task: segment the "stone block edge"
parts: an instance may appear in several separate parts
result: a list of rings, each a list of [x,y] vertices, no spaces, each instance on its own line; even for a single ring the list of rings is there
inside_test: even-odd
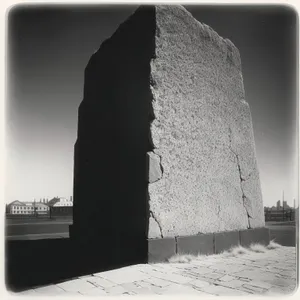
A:
[[[231,246],[235,246],[239,245],[247,247],[252,243],[250,242],[257,243],[261,242],[265,244],[270,242],[270,229],[263,227],[254,228],[242,230],[230,231],[203,234],[186,236],[169,237],[165,238],[159,238],[147,239],[148,247],[148,263],[168,261],[167,260],[171,257],[164,255],[165,250],[161,247],[161,255],[156,259],[151,259],[153,253],[151,253],[151,247],[148,246],[154,242],[166,240],[170,241],[174,239],[174,253],[178,255],[178,239],[182,238],[187,239],[194,239],[206,237],[213,235],[213,254],[217,254],[223,251],[229,250],[230,245],[221,246],[219,244],[216,250],[215,240],[216,242],[216,236],[224,235],[222,236],[225,237],[234,234],[238,236],[238,241],[233,242]],[[248,241],[247,245],[243,245],[242,239],[242,235],[247,235]],[[191,251],[187,251],[189,250],[188,248],[186,252],[180,252],[180,254],[186,254],[191,253],[193,249],[190,249]],[[262,229],[266,234],[261,238],[261,233]],[[164,242],[159,244],[163,247]],[[201,253],[201,247],[198,252]],[[157,255],[157,248],[156,253]]]

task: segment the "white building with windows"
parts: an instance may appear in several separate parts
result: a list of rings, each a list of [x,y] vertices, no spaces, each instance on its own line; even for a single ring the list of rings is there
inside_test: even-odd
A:
[[[34,209],[37,214],[47,214],[49,210],[49,206],[47,204],[39,202],[37,202],[33,203],[33,205]]]
[[[71,206],[72,208],[73,204],[73,201],[70,199],[65,198],[61,197],[60,198],[56,197],[56,198],[51,199],[48,204],[49,206],[58,207],[66,207]]]
[[[49,206],[43,203],[35,202],[24,202],[17,200],[16,200],[8,204],[8,212],[9,214],[18,215],[26,215],[33,214],[31,215],[38,214],[47,214],[49,210]]]
[[[19,215],[20,214],[29,214],[26,212],[28,212],[32,211],[29,209],[28,211],[26,204],[18,200],[16,200],[8,204],[8,210],[9,214]]]

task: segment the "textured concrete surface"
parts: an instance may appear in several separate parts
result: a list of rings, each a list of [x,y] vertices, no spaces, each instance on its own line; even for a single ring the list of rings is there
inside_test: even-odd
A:
[[[208,26],[200,23],[181,6],[156,6],[155,58],[151,60],[151,89],[153,97],[152,103],[154,114],[154,119],[151,124],[152,143],[154,147],[153,152],[160,156],[163,173],[161,179],[149,184],[150,208],[161,228],[160,236],[166,237],[237,230],[264,226],[264,217],[261,190],[256,158],[252,124],[250,110],[245,98],[239,51],[229,40],[222,38]]]
[[[148,160],[148,168],[149,166],[148,174],[149,176],[148,181],[149,183],[153,183],[161,179],[162,175],[162,169],[160,161],[161,161],[160,157],[156,154],[152,152],[148,152],[147,154]]]
[[[142,264],[80,277],[61,283],[33,289],[18,293],[18,295],[34,295],[38,296],[47,295],[93,295],[97,296],[114,295],[175,295],[179,294],[204,295],[219,295],[223,296],[238,295],[284,295],[291,294],[296,288],[297,269],[296,260],[296,252],[294,247],[283,247],[275,250],[270,250],[265,253],[255,253],[240,255],[236,257],[223,257],[219,255],[211,256],[193,260],[189,263],[174,263]]]
[[[215,253],[217,254],[236,246],[238,246],[240,243],[240,232],[224,232],[220,233],[215,233],[214,236],[214,241]]]
[[[268,245],[270,241],[270,232],[269,228],[255,228],[257,229],[244,230],[240,231],[240,244],[245,247],[249,247],[252,244],[259,243],[264,245]]]
[[[75,146],[74,171],[74,222],[70,237],[89,244],[105,234],[114,238],[117,242],[125,236],[137,241],[136,248],[144,238],[160,238],[239,230],[264,226],[264,216],[259,177],[257,166],[250,110],[245,98],[239,51],[229,40],[221,38],[209,27],[198,22],[181,6],[161,5],[141,7],[121,25],[111,37],[102,43],[101,47],[93,54],[85,70],[84,98],[79,108],[78,121],[78,134]],[[146,254],[144,249],[140,259]],[[122,252],[115,255],[122,256]]]
[[[233,247],[240,245],[248,248],[252,244],[268,245],[270,242],[270,233],[268,228],[253,228],[255,229],[250,229],[238,231],[227,231],[223,232],[193,235],[162,238],[148,238],[148,262],[166,262],[173,254],[181,254],[185,253],[198,255],[199,254],[203,255],[216,254],[229,250]]]
[[[205,255],[214,253],[214,238],[213,234],[205,234],[203,235],[190,236],[182,237],[178,237],[176,238],[177,244],[177,252],[180,253],[185,253],[196,254],[200,253]]]

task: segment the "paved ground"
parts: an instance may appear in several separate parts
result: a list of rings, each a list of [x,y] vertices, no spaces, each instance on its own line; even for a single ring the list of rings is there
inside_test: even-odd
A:
[[[209,295],[236,295],[263,294],[267,295],[278,294],[290,294],[296,289],[296,251],[294,247],[282,247],[274,250],[269,250],[265,253],[258,253],[244,254],[232,257],[208,256],[200,259],[196,259],[188,263],[163,263],[144,265],[136,265],[114,270],[81,277],[57,284],[29,290],[18,294],[29,295],[93,295],[97,296],[113,295],[176,295],[182,294]]]

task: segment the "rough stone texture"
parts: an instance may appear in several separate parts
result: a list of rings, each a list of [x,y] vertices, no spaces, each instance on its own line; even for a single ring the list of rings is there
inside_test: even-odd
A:
[[[177,252],[180,253],[201,254],[207,255],[209,254],[213,254],[214,252],[214,247],[213,242],[214,238],[213,234],[206,234],[202,235],[181,237],[177,237]]]
[[[247,247],[251,244],[260,243],[258,244],[268,245],[270,241],[270,230],[267,228],[255,228],[257,229],[246,230],[240,231],[240,244],[245,247]]]
[[[263,208],[250,111],[245,99],[239,52],[229,40],[221,38],[209,27],[198,22],[181,6],[158,5],[141,7],[120,26],[117,30],[92,56],[85,70],[84,98],[79,108],[78,119],[78,134],[75,146],[74,169],[74,210],[71,237],[91,247],[92,242],[106,240],[105,247],[111,249],[111,256],[123,260],[124,253],[130,254],[128,240],[133,241],[130,247],[140,254],[140,259],[147,257],[146,243],[140,246],[148,238],[164,238],[239,230],[264,226]]]
[[[238,246],[240,243],[240,233],[237,231],[232,231],[234,232],[229,232],[215,233],[214,235],[214,239],[215,253],[221,253],[225,250],[227,250],[235,246]]]
[[[149,185],[150,209],[160,221],[163,236],[194,235],[200,233],[206,233],[239,230],[264,226],[263,204],[255,151],[253,132],[249,106],[245,101],[240,55],[236,47],[228,40],[222,38],[208,26],[198,22],[182,6],[156,6],[155,58],[151,62],[151,70],[154,119],[151,125],[151,134],[154,147],[153,152],[159,155],[164,172],[162,179]]]
[[[160,162],[160,157],[156,154],[152,152],[148,152],[147,154],[148,162],[148,176],[149,174],[148,181],[149,183],[153,183],[161,179],[162,175],[162,168]]]
[[[173,238],[163,238],[157,239],[149,238],[148,243],[151,247],[148,246],[148,257],[157,256],[158,252],[164,259],[169,258],[173,255],[174,249],[177,254],[187,253],[192,254],[201,254],[205,255],[214,254],[218,254],[237,246],[242,245],[240,246],[248,247],[252,244],[257,244],[268,245],[270,241],[269,229],[265,228],[255,228],[255,229],[236,231],[229,231],[218,233],[201,234],[192,236],[181,236]],[[152,226],[159,231],[162,230],[157,226]],[[155,236],[155,232],[151,232],[151,236]],[[152,222],[153,218],[150,218],[150,227]],[[166,251],[166,249],[173,249],[170,251]],[[173,245],[174,240],[175,244]]]
[[[176,242],[174,238],[165,238],[161,239],[149,239],[148,242],[148,261],[151,262],[156,262],[165,261],[176,253]]]

